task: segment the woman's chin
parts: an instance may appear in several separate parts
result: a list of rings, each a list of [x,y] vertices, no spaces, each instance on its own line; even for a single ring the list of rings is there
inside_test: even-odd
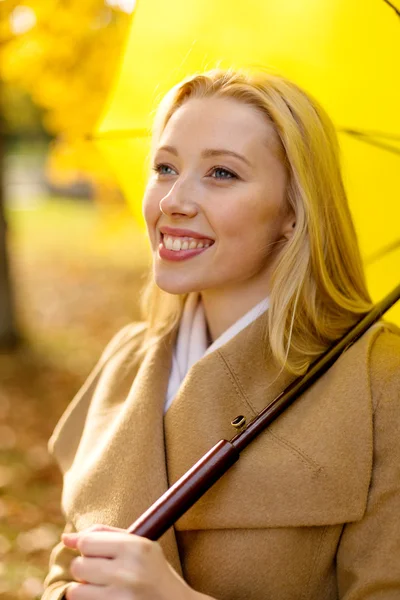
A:
[[[187,281],[179,280],[177,277],[176,279],[170,276],[161,276],[155,273],[154,278],[156,285],[162,290],[170,294],[178,295],[182,295],[197,291],[201,291],[203,287],[198,283]]]

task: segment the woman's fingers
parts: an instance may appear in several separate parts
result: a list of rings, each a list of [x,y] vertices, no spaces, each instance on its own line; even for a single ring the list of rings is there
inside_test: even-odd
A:
[[[82,556],[78,556],[71,562],[71,576],[77,583],[70,584],[66,596],[67,600],[133,600],[133,598],[143,600],[193,598],[193,591],[178,575],[167,561],[159,544],[139,536],[126,533],[126,531],[92,530],[78,533],[75,539],[77,549],[81,552]]]
[[[66,600],[110,600],[109,595],[109,590],[106,588],[101,586],[85,584],[72,583],[68,587],[65,593]]]
[[[93,557],[114,558],[122,554],[135,558],[150,551],[154,543],[144,538],[123,532],[98,531],[88,533],[84,532],[78,534],[73,546],[69,544],[67,539],[63,542],[70,547],[73,547],[80,551],[84,556]]]
[[[79,532],[73,533],[66,533],[62,534],[62,540],[65,545],[70,548],[76,549],[78,540],[81,535],[94,532],[108,532],[123,533],[127,533],[126,530],[120,528],[108,526],[106,525],[98,524],[90,527]]]
[[[96,585],[109,585],[112,581],[115,568],[109,559],[99,558],[78,557],[71,562],[70,572],[74,579],[78,581]]]
[[[132,570],[127,566],[118,567],[113,560],[82,557],[78,557],[72,561],[70,571],[72,576],[78,582],[88,584],[92,586],[110,586],[116,589],[120,588],[139,589],[141,586],[141,582]]]

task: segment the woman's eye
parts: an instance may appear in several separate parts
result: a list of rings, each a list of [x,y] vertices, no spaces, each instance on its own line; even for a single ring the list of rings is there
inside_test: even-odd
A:
[[[220,180],[233,179],[237,179],[237,175],[230,171],[222,167],[214,167],[212,171],[210,176],[215,179]],[[159,175],[169,175],[177,173],[172,167],[164,163],[160,163],[153,166],[151,169]]]
[[[213,177],[213,175],[211,175],[213,178],[218,179],[237,179],[237,176],[232,172],[224,168],[220,167],[215,167],[212,172],[212,173],[216,175],[217,176]]]
[[[169,169],[172,171],[174,171],[174,169],[168,165],[161,163],[155,165],[151,168],[158,174],[161,175],[167,175],[172,174],[167,170]]]

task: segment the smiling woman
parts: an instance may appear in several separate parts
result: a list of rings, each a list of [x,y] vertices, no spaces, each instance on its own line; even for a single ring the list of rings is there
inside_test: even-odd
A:
[[[338,145],[332,122],[317,102],[289,80],[271,74],[220,70],[190,77],[171,89],[161,104],[155,120],[150,174],[143,205],[154,265],[143,301],[144,322],[126,326],[110,343],[93,372],[60,421],[49,444],[64,473],[63,508],[67,518],[66,535],[53,552],[44,599],[183,600],[300,600],[390,600],[400,596],[400,522],[400,452],[399,433],[400,337],[397,328],[383,322],[371,328],[310,389],[243,453],[241,460],[156,543],[126,533],[125,529],[219,439],[231,437],[231,422],[237,414],[249,421],[371,306],[340,170]]]
[[[293,234],[294,213],[285,199],[287,171],[272,150],[279,144],[274,131],[258,111],[232,98],[197,98],[189,100],[171,116],[162,134],[154,159],[156,170],[147,187],[144,200],[144,213],[154,254],[154,279],[159,288],[173,294],[183,294],[196,291],[200,292],[212,338],[215,339],[241,316],[268,295],[271,272],[279,250]],[[201,249],[183,251],[184,236],[201,239]],[[172,252],[164,252],[170,237],[165,240],[162,231],[165,226],[172,227]],[[176,259],[181,260],[178,269],[175,263]],[[231,308],[228,315],[225,308],[228,304]],[[222,146],[231,148],[227,151],[218,148]]]
[[[282,78],[266,74],[235,74],[228,72],[216,72],[207,79],[204,75],[191,78],[172,89],[163,100],[155,119],[152,149],[152,170],[144,200],[144,212],[154,256],[154,275],[149,284],[144,304],[146,319],[150,324],[148,336],[167,333],[179,322],[185,293],[200,291],[208,327],[213,340],[264,297],[269,296],[268,327],[264,339],[279,362],[294,373],[302,373],[314,358],[353,324],[360,314],[369,310],[371,303],[366,287],[359,251],[340,171],[338,144],[333,124],[322,108],[294,84]],[[185,261],[173,267],[157,248],[161,244],[160,227],[166,224],[178,225],[216,241],[195,262]]]

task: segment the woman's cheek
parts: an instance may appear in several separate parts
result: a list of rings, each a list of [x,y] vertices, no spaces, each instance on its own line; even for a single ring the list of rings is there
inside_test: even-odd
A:
[[[156,225],[160,215],[159,204],[156,200],[151,197],[151,195],[147,195],[144,199],[143,204],[143,208],[142,212],[146,224],[148,236],[151,243],[151,247],[155,249],[157,240],[156,239]]]

